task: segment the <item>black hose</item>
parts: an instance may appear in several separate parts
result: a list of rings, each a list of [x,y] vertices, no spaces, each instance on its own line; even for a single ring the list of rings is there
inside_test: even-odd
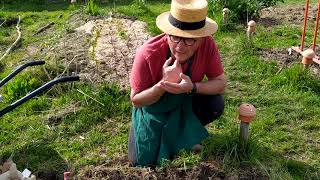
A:
[[[56,84],[64,82],[73,81],[77,81],[80,79],[79,76],[66,76],[68,77],[63,77],[52,80],[35,90],[30,93],[22,98],[13,103],[2,110],[0,112],[0,117],[16,108],[17,107],[24,103],[30,99],[38,95],[48,89],[49,89]]]
[[[19,66],[20,67],[16,68],[16,70],[11,73],[0,82],[0,87],[2,87],[4,85],[11,79],[24,69],[30,66],[34,66],[41,65],[45,64],[45,61],[33,61],[29,62]]]

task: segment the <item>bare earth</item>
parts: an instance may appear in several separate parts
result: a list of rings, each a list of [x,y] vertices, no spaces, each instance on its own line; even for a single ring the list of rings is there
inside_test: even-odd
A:
[[[94,19],[88,19],[88,21],[77,27],[72,32],[68,33],[66,37],[62,38],[60,42],[54,50],[55,56],[59,56],[59,58],[67,68],[67,73],[75,72],[87,80],[95,83],[99,83],[105,81],[118,84],[123,89],[129,89],[129,77],[136,49],[142,45],[150,36],[147,32],[146,28],[147,24],[129,17],[121,16],[117,15],[117,16],[102,17]],[[80,21],[77,18],[76,21]]]

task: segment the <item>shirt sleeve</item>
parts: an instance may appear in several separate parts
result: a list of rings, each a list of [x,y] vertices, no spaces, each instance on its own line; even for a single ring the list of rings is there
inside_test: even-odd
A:
[[[220,54],[218,49],[213,39],[211,37],[209,40],[209,48],[207,48],[209,53],[211,58],[208,59],[208,65],[206,70],[206,74],[209,79],[215,78],[216,77],[224,73],[223,66],[221,62]]]
[[[138,50],[134,59],[134,60],[131,73],[130,76],[130,81],[131,89],[135,90],[133,91],[137,93],[138,93],[148,88],[152,85],[152,79],[149,65],[146,59],[143,54],[143,52],[140,48],[140,50]]]

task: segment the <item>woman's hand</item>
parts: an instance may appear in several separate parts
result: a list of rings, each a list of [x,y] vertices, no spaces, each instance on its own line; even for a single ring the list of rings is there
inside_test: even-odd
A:
[[[170,82],[175,83],[179,83],[181,80],[180,74],[182,73],[182,68],[180,63],[176,60],[174,61],[173,65],[169,66],[171,63],[173,59],[170,57],[165,63],[162,70],[163,76],[162,81]]]
[[[163,89],[170,93],[175,94],[187,93],[191,92],[193,88],[193,84],[189,76],[186,75],[182,73],[180,73],[180,78],[183,79],[179,82],[181,83],[167,82],[169,81],[162,81],[160,84]]]

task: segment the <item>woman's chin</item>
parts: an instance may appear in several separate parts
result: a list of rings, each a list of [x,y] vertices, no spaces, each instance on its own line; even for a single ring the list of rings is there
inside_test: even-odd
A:
[[[178,57],[176,58],[180,64],[184,64],[187,60],[187,58],[180,58]]]

